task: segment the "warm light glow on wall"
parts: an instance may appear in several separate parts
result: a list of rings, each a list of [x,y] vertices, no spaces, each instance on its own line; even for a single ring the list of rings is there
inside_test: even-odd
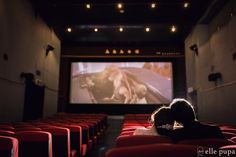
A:
[[[112,49],[108,50],[110,49],[108,48],[104,50],[104,54],[109,55],[113,55],[111,54],[116,55],[125,55],[129,54],[129,55],[133,53],[133,54],[140,55],[141,54],[141,50],[139,48],[133,49],[126,49],[128,50],[122,49]]]
[[[172,25],[170,29],[172,33],[174,33],[178,30],[177,29],[175,25],[173,25],[173,27]]]
[[[105,54],[110,54],[110,53],[109,49],[106,49]]]
[[[120,9],[119,11],[122,15],[125,11],[123,9]]]
[[[135,52],[135,54],[140,54],[140,50],[138,49],[136,49]]]
[[[120,52],[120,54],[124,54],[124,50],[121,49]]]
[[[117,50],[113,49],[112,53],[115,54],[117,54]]]

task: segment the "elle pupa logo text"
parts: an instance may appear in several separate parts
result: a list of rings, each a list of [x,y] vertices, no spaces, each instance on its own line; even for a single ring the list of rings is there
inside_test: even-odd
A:
[[[199,147],[197,149],[197,155],[198,157],[211,156],[227,157],[232,157],[236,155],[236,149],[218,149],[218,150],[213,148],[209,148]]]

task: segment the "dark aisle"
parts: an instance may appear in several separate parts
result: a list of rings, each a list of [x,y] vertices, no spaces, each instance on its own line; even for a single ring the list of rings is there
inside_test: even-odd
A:
[[[106,151],[114,147],[115,147],[115,140],[116,138],[120,133],[123,122],[123,116],[108,116],[108,125],[109,125],[106,131],[105,130],[105,135],[102,140],[100,140],[98,145],[94,148],[94,150],[89,153],[88,153],[86,157],[105,157],[105,155]]]

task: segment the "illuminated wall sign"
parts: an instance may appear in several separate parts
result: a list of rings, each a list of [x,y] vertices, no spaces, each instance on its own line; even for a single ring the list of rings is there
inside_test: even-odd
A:
[[[112,48],[114,49],[105,49],[104,54],[109,55],[147,55],[148,52],[150,56],[150,54],[153,55],[158,56],[162,57],[161,56],[165,57],[172,56],[181,56],[182,53],[181,52],[165,51],[154,51],[156,50],[149,51],[146,53],[145,51],[145,54],[141,54],[141,50],[136,48],[134,49],[116,49]]]
[[[115,57],[113,58],[120,57],[128,57],[130,58],[135,57],[139,58],[146,57],[153,57],[162,58],[160,57],[168,58],[175,57],[173,58],[185,57],[184,54],[184,49],[180,47],[155,47],[157,48],[149,47],[81,47],[77,48],[69,48],[65,49],[65,47],[62,51],[62,57],[76,58],[77,57],[94,57],[92,58],[101,57]]]
[[[125,49],[127,50],[123,49],[107,49],[103,52],[107,55],[111,54],[116,55],[130,54],[128,55],[132,54],[136,54],[137,55],[141,53],[140,49]]]

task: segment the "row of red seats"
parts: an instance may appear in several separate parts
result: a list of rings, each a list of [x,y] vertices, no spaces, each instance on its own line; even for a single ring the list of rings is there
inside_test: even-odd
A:
[[[171,140],[167,137],[157,136],[133,135],[133,132],[139,127],[145,127],[150,126],[148,120],[151,114],[129,114],[125,116],[122,130],[116,141],[116,148],[111,149],[106,153],[106,157],[116,157],[120,156],[125,157],[147,157],[145,156],[152,157],[152,156],[159,157],[171,157],[176,155],[184,157],[190,157],[199,155],[205,156],[209,155],[210,156],[215,156],[212,154],[198,154],[198,148],[204,149],[199,153],[204,153],[205,149],[207,151],[209,148],[224,152],[227,152],[227,150],[233,149],[236,154],[236,151],[236,127],[227,125],[219,125],[222,131],[226,138],[225,140],[219,139],[206,139],[190,140],[186,140],[182,141],[177,144],[173,144]],[[234,153],[229,156],[236,156]],[[215,154],[217,157],[220,154]]]
[[[19,157],[28,157],[78,157],[85,156],[89,150],[91,150],[97,143],[98,139],[102,137],[107,126],[107,115],[103,114],[69,114],[61,113],[51,117],[47,118],[38,120],[8,124],[0,124],[0,157]]]

